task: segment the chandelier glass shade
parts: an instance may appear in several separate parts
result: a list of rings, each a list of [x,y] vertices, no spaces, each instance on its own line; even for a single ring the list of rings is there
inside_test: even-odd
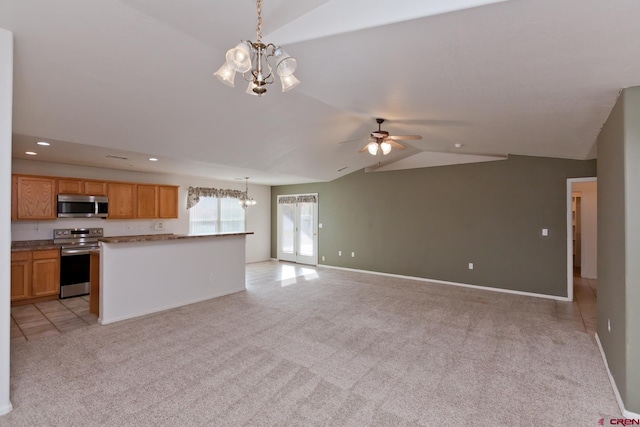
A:
[[[282,85],[282,92],[286,92],[298,85],[300,81],[293,75],[297,68],[297,61],[282,48],[273,44],[264,44],[261,39],[262,19],[261,14],[262,0],[257,0],[256,5],[258,17],[256,31],[256,42],[250,41],[243,41],[227,51],[224,64],[214,74],[221,82],[231,87],[236,87],[234,82],[236,73],[240,73],[248,83],[246,93],[259,96],[263,95],[267,90],[265,86],[274,83],[275,79],[274,74],[278,76]]]
[[[248,195],[248,181],[249,177],[245,177],[245,192],[243,193],[243,197],[240,201],[239,199],[239,204],[244,208],[255,205],[257,202],[252,198]]]

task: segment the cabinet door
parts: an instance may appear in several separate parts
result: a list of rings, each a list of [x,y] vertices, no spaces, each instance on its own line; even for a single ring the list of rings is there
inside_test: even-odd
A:
[[[101,196],[107,196],[107,183],[99,181],[84,181],[84,195]]]
[[[108,186],[109,208],[108,219],[131,219],[135,217],[136,209],[136,184],[110,182]]]
[[[17,210],[16,215],[18,220],[29,219],[56,219],[57,214],[56,209],[55,197],[56,191],[56,180],[52,178],[46,178],[26,176],[17,176]]]
[[[24,252],[16,252],[11,254],[11,301],[29,298],[31,277],[31,251],[26,251]]]
[[[18,177],[14,175],[12,175],[11,190],[11,219],[12,221],[17,220],[17,187]]]
[[[32,280],[31,293],[33,297],[39,297],[59,294],[60,288],[60,255],[59,250],[44,250],[42,251],[33,251],[32,272]]]
[[[151,185],[137,184],[137,218],[158,218],[158,186]]]
[[[159,194],[159,218],[178,218],[178,187],[172,186],[158,186]]]
[[[83,194],[83,181],[78,179],[69,179],[65,178],[63,179],[58,179],[58,194]]]

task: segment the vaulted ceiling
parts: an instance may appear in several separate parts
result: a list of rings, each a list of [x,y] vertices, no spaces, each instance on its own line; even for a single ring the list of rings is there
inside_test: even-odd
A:
[[[253,0],[55,0],[1,0],[0,27],[13,31],[15,39],[13,149],[15,158],[24,158],[40,139],[51,142],[51,147],[39,148],[35,159],[125,169],[176,173],[226,179],[250,176],[252,182],[274,185],[328,180],[383,162],[380,170],[433,164],[438,159],[469,161],[463,154],[497,155],[514,154],[582,159],[595,157],[595,140],[621,89],[640,84],[640,2],[636,0],[407,0],[403,1],[329,0],[263,0],[264,41],[282,45],[298,62],[299,87],[283,94],[276,83],[260,98],[244,94],[245,84],[237,76],[235,89],[222,85],[212,74],[224,61],[225,51],[242,40],[255,40],[256,10]],[[392,134],[421,134],[424,139],[410,142],[409,150],[376,157],[358,152],[376,126],[375,117],[388,119],[382,126]]]

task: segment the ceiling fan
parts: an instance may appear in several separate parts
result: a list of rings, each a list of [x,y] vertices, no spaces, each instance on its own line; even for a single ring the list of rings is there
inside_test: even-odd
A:
[[[367,151],[371,154],[376,155],[381,152],[384,155],[389,154],[393,148],[400,150],[404,150],[408,148],[397,140],[419,140],[423,138],[419,135],[389,135],[388,131],[381,130],[381,125],[385,120],[381,118],[377,118],[376,121],[378,124],[378,131],[373,131],[370,135],[369,142],[364,147],[359,150],[360,153]]]

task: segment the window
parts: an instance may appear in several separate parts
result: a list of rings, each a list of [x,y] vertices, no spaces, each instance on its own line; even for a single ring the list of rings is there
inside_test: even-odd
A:
[[[233,232],[245,232],[245,212],[236,198],[200,197],[200,201],[194,206],[189,209],[189,234],[209,234]]]

